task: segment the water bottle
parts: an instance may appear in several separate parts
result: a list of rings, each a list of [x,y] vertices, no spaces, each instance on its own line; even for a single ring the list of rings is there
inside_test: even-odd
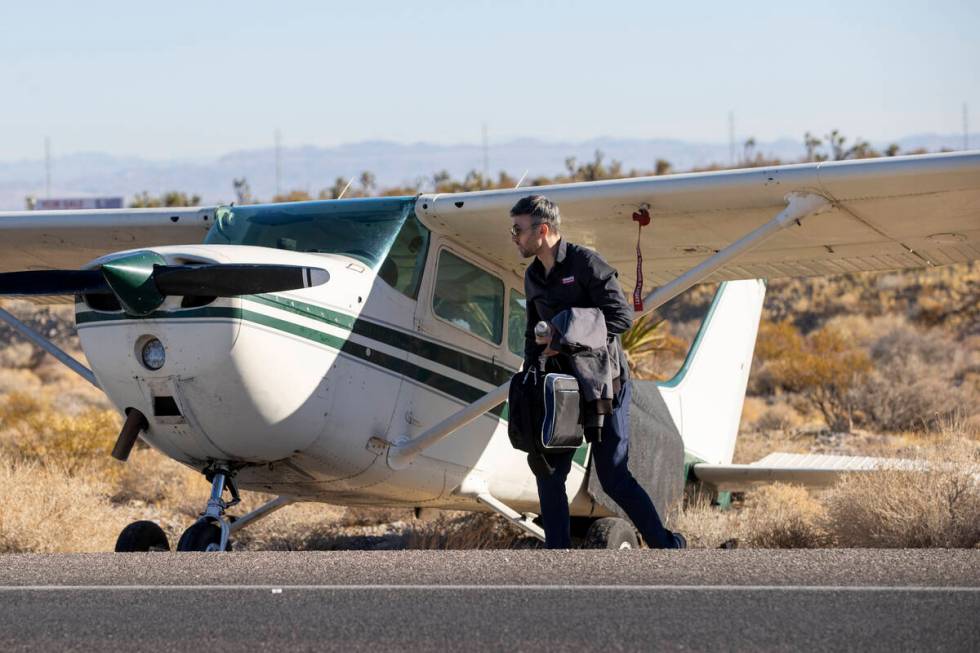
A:
[[[534,332],[537,344],[543,344],[537,341],[549,338],[551,334],[551,328],[548,322],[542,320],[535,325]],[[547,357],[542,354],[539,358],[539,369],[544,372],[547,359]]]
[[[537,339],[541,339],[550,337],[551,331],[550,324],[543,320],[538,322],[535,326],[534,333]],[[539,342],[538,344],[544,344]]]

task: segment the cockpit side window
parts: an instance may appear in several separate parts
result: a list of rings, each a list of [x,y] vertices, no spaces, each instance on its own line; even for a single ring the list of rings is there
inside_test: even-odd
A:
[[[444,250],[440,252],[433,296],[433,309],[436,315],[456,326],[493,343],[500,344],[502,340],[504,309],[504,285],[502,280],[448,251]]]
[[[424,227],[412,211],[403,225],[378,271],[378,276],[395,289],[412,299],[417,300],[429,244],[429,230]]]

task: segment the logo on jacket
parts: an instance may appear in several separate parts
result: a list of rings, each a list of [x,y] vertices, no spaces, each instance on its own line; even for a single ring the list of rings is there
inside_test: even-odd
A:
[[[561,279],[561,283],[564,285],[569,285],[575,282],[574,276],[569,276]]]

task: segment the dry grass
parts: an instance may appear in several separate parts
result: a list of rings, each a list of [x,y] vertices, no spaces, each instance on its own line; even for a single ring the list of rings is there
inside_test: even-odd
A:
[[[712,547],[732,536],[747,546],[770,548],[857,547],[911,548],[938,547],[974,548],[980,546],[980,435],[961,420],[950,420],[942,423],[940,432],[927,434],[909,433],[882,438],[866,434],[865,450],[845,452],[891,457],[898,456],[921,461],[928,465],[928,471],[886,471],[845,477],[833,488],[815,493],[798,486],[775,484],[752,490],[728,512],[721,512],[709,507],[706,499],[689,500],[683,511],[675,518],[674,527],[684,532],[692,546]]]
[[[927,547],[980,547],[980,442],[975,435],[945,432],[934,437],[929,446],[908,452],[929,465],[928,472],[891,471],[848,477],[836,487],[827,500],[829,520],[833,527],[835,541],[841,546],[856,547],[918,548]]]
[[[745,533],[741,509],[720,510],[712,504],[712,497],[708,494],[692,487],[688,492],[681,510],[668,521],[668,527],[685,535],[690,548],[717,548],[723,543],[733,538],[741,542],[745,541]]]
[[[38,464],[12,463],[4,459],[0,465],[0,484],[4,489],[4,496],[0,506],[0,553],[29,552],[90,552],[111,550],[122,524],[117,525],[106,497],[107,487],[95,479],[80,483],[64,470]]]
[[[826,507],[814,498],[805,488],[777,483],[755,490],[747,496],[743,519],[746,543],[752,546],[767,548],[811,548],[827,546],[832,540],[828,528]]]
[[[111,448],[120,427],[120,418],[114,411],[91,407],[82,409],[79,414],[71,415],[56,409],[44,395],[15,392],[6,395],[0,405],[0,450],[13,460],[60,468],[70,475],[98,459],[102,459]]]
[[[514,526],[501,516],[487,513],[470,513],[448,512],[433,521],[417,523],[406,533],[405,548],[414,549],[497,549],[528,545],[528,538]]]

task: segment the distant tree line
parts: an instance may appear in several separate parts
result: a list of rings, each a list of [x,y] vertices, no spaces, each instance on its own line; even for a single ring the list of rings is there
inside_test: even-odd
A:
[[[530,187],[597,180],[667,175],[677,172],[669,161],[656,157],[651,169],[624,168],[622,162],[615,159],[607,160],[603,151],[596,150],[592,160],[581,162],[575,157],[565,158],[565,170],[553,176],[540,175],[529,178],[516,178],[502,170],[495,177],[473,169],[461,179],[454,179],[448,171],[440,170],[429,176],[419,176],[413,184],[379,188],[376,177],[371,171],[364,171],[355,178],[336,177],[333,184],[314,193],[305,189],[294,189],[273,196],[269,201],[276,203],[363,197],[414,195],[424,191],[448,193],[510,188],[520,185]],[[821,138],[808,131],[803,136],[804,155],[796,161],[784,161],[758,151],[755,138],[751,137],[743,142],[739,161],[734,165],[716,163],[694,168],[690,172],[714,171],[726,169],[782,165],[786,163],[830,161],[896,156],[901,152],[898,144],[891,144],[882,151],[875,150],[868,141],[858,138],[848,145],[848,138],[835,129]],[[130,206],[136,208],[180,206],[197,206],[201,196],[175,191],[167,192],[157,197],[144,191],[136,196]],[[232,181],[236,204],[252,204],[263,201],[253,196],[247,178],[237,178]],[[915,149],[903,154],[926,154],[926,149]]]

